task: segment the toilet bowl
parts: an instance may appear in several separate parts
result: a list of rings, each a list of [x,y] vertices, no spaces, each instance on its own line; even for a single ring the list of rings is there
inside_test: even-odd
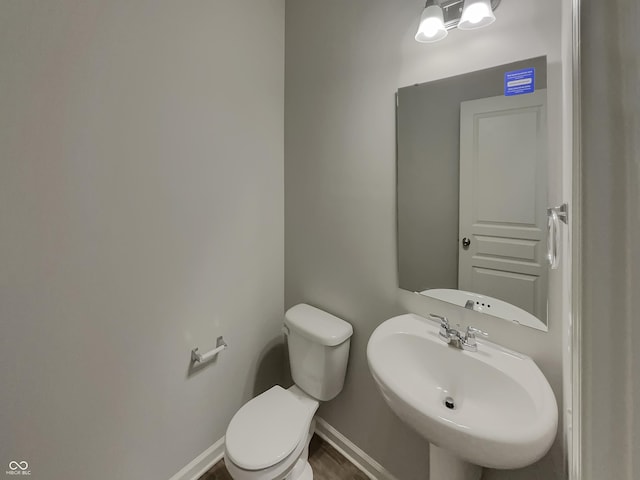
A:
[[[237,480],[245,480],[304,479],[303,473],[308,469],[307,476],[312,472],[307,462],[308,454],[308,447],[315,425],[313,417],[319,405],[318,401],[308,396],[295,385],[287,390],[279,386],[275,386],[266,392],[256,397],[242,407],[236,414],[229,425],[225,439],[225,464],[232,477]]]
[[[249,401],[236,412],[227,429],[225,440],[225,466],[234,480],[312,480],[313,473],[308,461],[308,447],[315,428],[314,416],[320,401],[332,400],[343,388],[352,329],[349,323],[309,305],[300,304],[286,311],[284,329],[287,338],[292,376],[295,384],[287,390],[277,385]]]

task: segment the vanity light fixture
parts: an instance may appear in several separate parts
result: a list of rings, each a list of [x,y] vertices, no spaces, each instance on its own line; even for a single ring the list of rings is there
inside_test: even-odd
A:
[[[495,16],[493,12],[490,0],[465,0],[464,6],[458,28],[462,30],[470,30],[484,27],[489,25],[495,21]]]
[[[421,43],[430,43],[444,39],[447,35],[448,31],[456,27],[462,30],[470,30],[488,26],[496,20],[493,12],[498,6],[501,0],[427,0],[421,16],[415,40]]]
[[[418,30],[415,36],[415,40],[421,43],[429,43],[438,41],[445,38],[447,36],[448,32],[445,27],[442,7],[435,2],[435,0],[427,0],[426,4],[421,16]]]

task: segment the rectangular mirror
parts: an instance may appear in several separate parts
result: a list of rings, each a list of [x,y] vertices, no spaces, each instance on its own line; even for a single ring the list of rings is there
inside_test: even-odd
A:
[[[399,89],[397,96],[397,184],[399,288],[421,293],[510,320],[517,321],[510,313],[514,307],[527,313],[530,318],[520,323],[547,330],[547,190],[546,57],[538,57],[505,65]]]

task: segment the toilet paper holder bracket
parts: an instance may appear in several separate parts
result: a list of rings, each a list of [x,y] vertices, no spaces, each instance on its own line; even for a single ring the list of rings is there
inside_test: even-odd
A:
[[[191,350],[191,362],[194,364],[200,363],[204,363],[210,360],[223,350],[227,348],[228,344],[224,341],[223,336],[218,336],[216,343],[216,347],[212,350],[203,354],[198,353],[198,347]]]

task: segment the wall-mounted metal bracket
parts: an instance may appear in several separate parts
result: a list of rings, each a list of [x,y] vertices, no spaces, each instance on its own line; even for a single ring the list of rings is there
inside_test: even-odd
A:
[[[223,336],[218,336],[216,343],[216,348],[206,353],[202,354],[198,353],[198,347],[192,349],[191,354],[191,361],[193,364],[200,363],[204,363],[210,360],[216,356],[220,352],[228,347],[227,343],[224,341]]]
[[[433,3],[442,7],[444,24],[447,30],[451,30],[457,26],[461,17],[464,4],[464,0],[433,0]],[[502,0],[491,0],[491,8],[495,11]],[[428,5],[431,2],[427,2]]]

